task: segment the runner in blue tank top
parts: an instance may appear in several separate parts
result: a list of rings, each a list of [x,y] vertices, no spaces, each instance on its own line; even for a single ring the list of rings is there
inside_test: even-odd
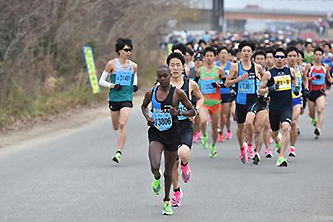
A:
[[[137,76],[138,68],[137,64],[129,60],[133,48],[131,39],[121,38],[118,39],[114,50],[118,53],[119,57],[109,61],[106,66],[103,72],[99,81],[100,85],[110,89],[109,98],[109,106],[111,114],[113,129],[117,131],[119,128],[117,151],[113,159],[116,163],[120,163],[122,156],[122,151],[127,137],[126,124],[128,120],[130,113],[132,106],[133,108],[132,100],[134,91],[135,93],[138,89],[137,82]],[[106,80],[110,76],[110,82]]]

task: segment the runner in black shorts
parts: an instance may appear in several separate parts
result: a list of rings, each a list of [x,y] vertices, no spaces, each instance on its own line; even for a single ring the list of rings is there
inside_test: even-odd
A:
[[[180,131],[181,137],[181,145],[178,150],[178,157],[173,169],[173,183],[174,191],[172,199],[172,206],[177,207],[181,205],[181,200],[182,192],[179,187],[178,182],[179,172],[178,174],[179,158],[180,160],[182,180],[187,184],[191,179],[191,171],[189,165],[189,161],[190,157],[194,131],[193,124],[189,118],[185,116],[178,116],[178,126]],[[183,56],[179,53],[171,53],[167,59],[167,63],[171,71],[171,77],[170,81],[171,85],[175,87],[184,91],[188,99],[191,100],[191,96],[194,95],[197,100],[196,103],[196,108],[200,109],[203,104],[204,99],[198,87],[197,83],[187,77],[182,75],[182,71],[185,64],[185,60]],[[179,103],[178,109],[182,111],[188,111],[182,103]]]
[[[183,90],[170,86],[170,70],[168,66],[160,66],[156,72],[159,85],[148,91],[145,96],[141,106],[142,112],[147,121],[148,126],[150,126],[148,131],[149,145],[149,149],[148,153],[150,162],[151,170],[154,176],[154,180],[152,184],[152,189],[154,193],[159,194],[161,190],[160,180],[161,176],[160,171],[160,167],[162,152],[164,152],[165,162],[165,169],[164,173],[165,183],[165,196],[163,202],[163,208],[162,213],[166,215],[174,214],[173,213],[169,196],[172,180],[172,171],[177,155],[177,150],[181,143],[181,138],[178,126],[178,120],[177,115],[186,116],[195,116],[195,111]],[[186,107],[187,111],[182,111],[177,109],[180,102]],[[152,113],[151,115],[147,106],[152,102]]]

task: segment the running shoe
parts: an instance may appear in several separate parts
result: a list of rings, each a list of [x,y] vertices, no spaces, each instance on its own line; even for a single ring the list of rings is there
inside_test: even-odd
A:
[[[317,117],[313,118],[311,120],[313,126],[316,127],[317,127]]]
[[[315,128],[314,132],[315,136],[315,139],[319,139],[320,133],[320,129],[319,128]]]
[[[116,152],[116,153],[112,160],[117,163],[120,163],[122,156],[123,155],[119,152]]]
[[[191,178],[191,171],[189,165],[189,163],[187,163],[186,166],[181,165],[182,174],[182,178],[185,183],[186,183],[190,182]]]
[[[275,150],[279,155],[281,151],[281,139],[280,141],[276,143]]]
[[[193,134],[193,143],[198,143],[199,142],[198,135],[196,132]]]
[[[210,147],[210,152],[209,156],[210,158],[214,158],[217,157],[216,145],[211,144]]]
[[[226,139],[231,140],[232,136],[232,135],[231,131],[228,131],[226,135]]]
[[[152,185],[152,192],[156,194],[157,195],[159,195],[161,192],[160,178],[159,180],[157,180],[154,178]]]
[[[248,160],[247,152],[246,151],[247,146],[244,142],[244,145],[242,149],[240,151],[240,158],[243,164],[246,164]]]
[[[219,132],[218,137],[218,141],[220,142],[224,142],[225,138],[224,140],[223,133]]]
[[[260,156],[258,152],[255,152],[253,160],[253,164],[258,165],[260,161]]]
[[[203,136],[200,130],[197,134],[197,135],[200,141],[203,137]]]
[[[272,158],[273,156],[272,152],[270,148],[269,148],[265,150],[265,154],[266,158]]]
[[[203,135],[203,136],[201,140],[201,144],[204,149],[207,149],[207,147],[208,135],[207,134]]]
[[[180,207],[181,205],[181,199],[183,195],[183,193],[180,189],[180,191],[176,191],[176,193],[174,190],[173,195],[171,201],[171,206],[174,207]]]
[[[279,156],[277,160],[276,166],[281,167],[287,167],[288,163],[287,162],[287,158],[286,160],[283,156]]]
[[[173,213],[173,211],[171,207],[170,201],[164,201],[162,207],[163,207],[162,212],[163,215],[172,215]]]
[[[253,145],[252,144],[247,146],[248,150],[248,157],[249,159],[253,159],[254,157]]]
[[[287,154],[291,157],[296,157],[295,151],[295,147],[294,146],[290,146],[289,150],[289,154]]]

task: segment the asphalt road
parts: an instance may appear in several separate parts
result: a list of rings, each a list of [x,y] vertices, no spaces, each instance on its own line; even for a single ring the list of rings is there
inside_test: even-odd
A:
[[[238,157],[238,148],[235,135],[235,125],[231,126],[235,136],[229,141],[217,144],[218,156],[215,160],[208,158],[209,150],[204,150],[196,143],[192,149],[192,157],[190,163],[192,171],[192,180],[189,184],[179,183],[184,193],[181,207],[174,209],[174,216],[161,216],[162,195],[158,196],[151,193],[152,176],[149,165],[147,153],[147,127],[139,109],[133,109],[128,125],[128,139],[124,149],[123,162],[117,166],[111,160],[116,148],[117,133],[112,130],[110,116],[95,121],[90,125],[71,132],[42,141],[26,144],[11,150],[0,153],[0,222],[23,222],[73,221],[77,222],[144,221],[221,221],[232,222],[251,221],[255,222],[284,221],[333,221],[333,154],[332,119],[329,114],[333,111],[333,96],[329,94],[329,104],[325,109],[325,121],[320,140],[315,140],[312,127],[306,113],[300,120],[301,133],[296,148],[297,158],[289,159],[289,166],[285,168],[276,168],[276,153],[273,159],[263,159],[258,167],[251,164],[243,165]]]

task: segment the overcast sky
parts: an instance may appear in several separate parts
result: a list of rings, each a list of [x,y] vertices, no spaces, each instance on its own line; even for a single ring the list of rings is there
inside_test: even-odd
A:
[[[225,0],[225,8],[241,9],[248,5],[258,5],[264,9],[277,9],[287,10],[310,11],[322,11],[324,12],[333,11],[333,0]],[[212,0],[190,0],[192,4],[197,5],[201,7],[207,8],[211,8]]]

